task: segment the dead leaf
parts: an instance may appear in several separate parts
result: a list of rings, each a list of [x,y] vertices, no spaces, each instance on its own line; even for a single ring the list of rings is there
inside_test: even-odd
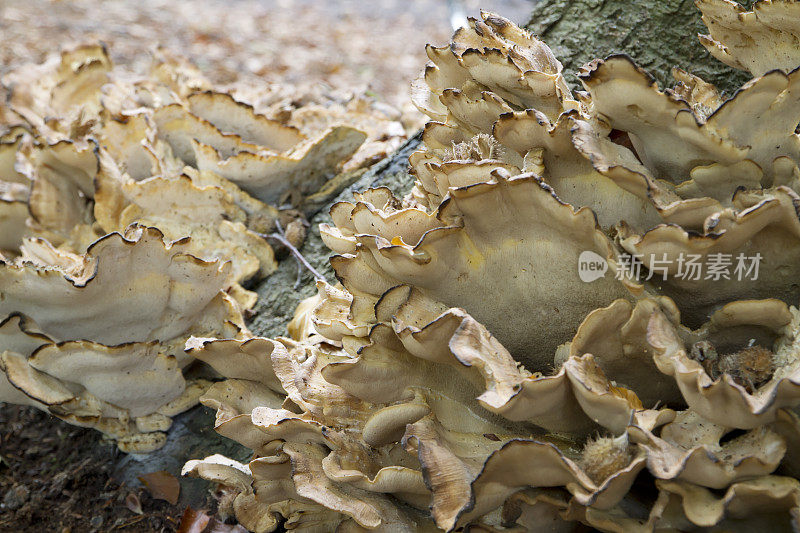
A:
[[[152,497],[166,501],[173,505],[177,504],[180,492],[180,484],[177,478],[167,471],[163,470],[146,474],[138,477]]]
[[[133,493],[129,493],[125,499],[125,504],[128,509],[136,514],[141,515],[143,514],[141,503],[137,495]]]
[[[203,533],[211,518],[202,510],[196,511],[189,506],[183,514],[177,533]]]

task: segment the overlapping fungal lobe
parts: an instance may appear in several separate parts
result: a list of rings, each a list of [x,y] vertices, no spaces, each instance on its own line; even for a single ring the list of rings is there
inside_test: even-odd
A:
[[[68,138],[79,131],[89,128],[100,109],[101,87],[108,82],[112,64],[103,44],[84,44],[63,51],[41,65],[30,65],[16,70],[4,76],[2,82],[9,90],[8,104],[16,114],[22,117],[42,135],[52,141]]]
[[[236,134],[244,142],[260,146],[264,149],[276,152],[287,152],[303,140],[303,136],[294,128],[281,124],[255,112],[251,106],[238,102],[229,94],[208,91],[193,94],[187,97],[188,108],[195,116],[212,124],[222,132],[228,132]]]
[[[413,295],[398,308],[394,327],[382,324],[373,327],[365,340],[343,339],[345,350],[353,353],[351,358],[331,362],[321,369],[326,381],[340,386],[351,394],[368,402],[389,405],[407,398],[409,389],[430,391],[437,396],[444,396],[466,405],[479,401],[478,412],[491,411],[499,414],[516,409],[520,420],[534,420],[543,425],[548,414],[546,406],[515,407],[516,402],[525,402],[525,393],[516,398],[519,387],[531,374],[521,369],[506,350],[477,322],[462,311],[453,309],[442,312],[426,313],[424,297]],[[557,402],[567,394],[566,382],[561,375],[550,387]],[[388,365],[396,365],[399,371],[390,375],[385,370]],[[572,424],[586,424],[585,420],[578,417]],[[397,298],[402,295],[387,295],[384,301]],[[562,424],[569,425],[571,421],[561,420]],[[409,319],[415,322],[404,323]]]
[[[139,181],[155,176],[170,178],[186,173],[201,175],[195,182],[199,185],[213,183],[222,185],[253,218],[269,218],[273,227],[276,208],[265,205],[261,200],[277,205],[289,200],[296,206],[315,193],[348,165],[348,169],[357,169],[368,164],[381,150],[373,145],[371,152],[353,157],[365,140],[365,134],[351,126],[356,123],[367,124],[365,117],[374,110],[356,98],[350,106],[334,112],[332,106],[320,105],[316,109],[296,110],[298,121],[307,123],[302,134],[295,126],[265,116],[270,108],[258,110],[225,92],[214,90],[190,64],[157,51],[149,76],[138,77],[112,65],[103,46],[83,45],[34,68],[21,68],[8,74],[4,79],[11,88],[8,109],[29,125],[35,143],[49,146],[63,140],[83,147],[89,140],[107,152],[124,178]],[[102,76],[86,87],[86,94],[65,100],[62,106],[53,107],[54,94],[62,82],[74,83],[86,65],[102,69]],[[49,182],[42,179],[37,197],[44,197],[45,208],[58,201],[67,203],[70,220],[45,221],[62,228],[77,219],[74,192],[46,186]],[[395,144],[406,136],[399,123],[388,118],[388,112],[381,112],[387,119],[372,124],[370,139],[372,143],[391,137]],[[92,190],[81,190],[84,199],[92,199]],[[271,232],[273,228],[265,227],[261,232]],[[238,93],[253,94],[245,88]]]
[[[627,134],[613,129],[603,121],[590,117],[577,117],[572,128],[572,144],[591,164],[598,173],[607,179],[606,183],[597,183],[600,191],[606,192],[610,198],[618,198],[617,202],[605,200],[607,206],[615,205],[623,216],[615,217],[612,212],[603,212],[597,217],[604,221],[604,227],[612,228],[619,223],[641,233],[661,223],[669,223],[692,229],[700,228],[707,217],[723,209],[723,201],[709,197],[682,198],[665,182],[655,179],[649,169],[643,165],[634,152]],[[597,194],[590,189],[589,194]]]
[[[681,82],[674,92],[661,93],[648,76],[625,57],[619,56],[596,62],[581,75],[591,97],[592,119],[580,119],[574,133],[575,144],[592,162],[597,170],[620,183],[638,183],[665,222],[651,227],[622,219],[618,228],[619,244],[646,267],[649,277],[660,278],[662,292],[674,299],[687,322],[698,327],[718,306],[735,299],[775,297],[792,304],[798,295],[791,288],[797,247],[795,241],[797,218],[796,171],[800,144],[795,128],[800,118],[795,112],[797,74],[773,71],[748,83],[732,98],[724,102],[707,83],[683,73],[677,73]],[[603,134],[603,123],[625,133],[631,144],[630,150]],[[722,275],[714,275],[712,266],[719,257],[725,262]],[[696,261],[704,272],[689,273],[686,261]]]
[[[590,95],[592,111],[615,129],[627,132],[636,153],[646,167],[654,173],[653,177],[668,180],[682,180],[699,161],[716,161],[728,164],[739,159],[743,151],[731,143],[713,135],[710,127],[698,121],[688,104],[659,91],[653,78],[637,66],[626,56],[613,56],[603,61],[598,60],[588,65],[581,73],[581,79]]]
[[[226,290],[233,295],[244,309],[252,309],[256,298],[255,294],[242,288],[240,284],[250,279],[260,279],[272,273],[277,266],[272,247],[255,230],[268,231],[281,216],[277,210],[251,197],[227,180],[204,173],[192,172],[190,168],[175,165],[169,158],[169,154],[158,156],[147,140],[155,131],[143,115],[129,116],[127,122],[117,127],[129,135],[141,135],[140,154],[132,153],[130,158],[115,158],[111,152],[101,149],[99,153],[100,169],[96,178],[93,210],[95,230],[106,232],[123,231],[132,224],[158,227],[168,240],[179,240],[191,235],[187,251],[201,259],[229,261],[232,266]],[[131,175],[131,165],[138,167],[144,173]],[[157,161],[158,165],[147,171],[151,161]],[[151,171],[164,171],[151,176]]]
[[[770,475],[736,482],[723,491],[716,491],[686,482],[657,480],[656,485],[659,490],[657,498],[649,503],[635,501],[624,510],[619,507],[607,510],[588,507],[565,506],[556,496],[545,500],[568,520],[578,520],[601,531],[620,533],[636,532],[713,530],[743,532],[765,527],[772,531],[793,531],[795,527],[799,492],[796,478]],[[521,506],[538,501],[525,498],[516,501]]]
[[[193,255],[210,260],[218,259],[231,262],[229,285],[240,283],[254,277],[263,278],[273,272],[277,266],[272,248],[264,239],[247,226],[251,222],[246,212],[236,204],[234,197],[222,188],[212,185],[198,186],[187,176],[168,178],[156,176],[145,180],[116,182],[104,174],[100,179],[97,198],[94,211],[98,221],[105,231],[122,231],[132,224],[140,224],[159,228],[168,240],[178,240],[190,234],[191,238],[187,243],[188,249]],[[243,307],[251,308],[252,304]]]
[[[432,513],[439,526],[447,530],[460,521],[466,524],[499,506],[507,496],[527,486],[566,486],[582,505],[613,506],[626,492],[635,475],[644,467],[643,456],[628,448],[625,439],[600,439],[602,451],[580,453],[588,428],[595,428],[590,416],[597,416],[601,424],[620,418],[623,433],[633,410],[637,420],[651,428],[671,420],[668,411],[660,414],[643,409],[636,395],[616,393],[601,371],[584,359],[572,358],[555,376],[532,375],[517,367],[516,361],[477,322],[457,310],[450,310],[431,321],[421,298],[413,295],[394,314],[394,330],[402,345],[389,349],[391,336],[384,326],[376,326],[370,336],[370,342],[359,347],[357,360],[335,363],[323,371],[324,377],[358,396],[380,404],[402,398],[403,391],[412,388],[423,393],[431,413],[407,427],[402,440],[418,456],[433,496]],[[621,451],[619,463],[602,466],[602,459],[619,446]],[[398,298],[387,293],[377,307],[376,316],[385,316],[387,302]],[[574,374],[593,386],[579,392],[571,378]],[[562,438],[542,432],[536,425],[564,432],[572,438]],[[541,477],[526,478],[523,472],[542,472]],[[582,393],[587,409],[574,398]],[[436,370],[445,363],[454,370]],[[403,324],[403,320],[419,320],[417,324]],[[387,373],[388,366],[396,367],[397,372]]]
[[[492,134],[501,146],[518,154],[523,158],[525,170],[536,173],[552,188],[561,200],[576,207],[590,207],[595,213],[602,228],[609,229],[620,220],[625,220],[634,227],[650,227],[663,219],[648,194],[649,182],[635,172],[639,171],[634,157],[623,154],[606,155],[589,152],[581,145],[580,135],[586,128],[593,133],[604,128],[598,124],[590,127],[577,111],[563,113],[553,125],[536,110],[527,110],[501,116],[493,125]],[[627,173],[603,167],[603,157],[615,159],[613,165],[630,167],[633,171]],[[618,145],[612,144],[604,149],[621,150]]]
[[[250,465],[256,498],[287,518],[293,506],[277,504],[290,498],[294,507],[307,498],[365,527],[407,528],[408,523],[426,524],[418,513],[430,507],[438,528],[449,529],[460,523],[466,524],[501,505],[505,497],[527,486],[565,486],[582,505],[615,506],[644,465],[644,459],[623,437],[599,439],[596,452],[580,453],[588,428],[597,428],[572,397],[570,381],[562,372],[552,377],[528,374],[482,326],[462,311],[446,308],[400,286],[382,299],[374,314],[382,319],[394,315],[393,323],[373,326],[367,339],[341,334],[341,348],[310,341],[316,333],[295,340],[207,341],[195,344],[192,353],[232,378],[213,386],[202,402],[217,409],[217,431],[254,449],[258,456]],[[533,462],[542,476],[535,479],[513,477],[508,470],[519,470],[520,461]],[[537,425],[576,429],[584,437],[560,437],[543,432]],[[566,406],[568,400],[574,408],[572,420],[563,409],[559,421],[547,411]],[[322,285],[320,309],[326,309],[325,298],[338,293]],[[277,487],[276,465],[283,464],[282,483]],[[641,419],[641,425],[651,429],[663,423]],[[281,405],[276,379],[287,396]],[[626,416],[636,406],[626,397]],[[279,449],[292,460],[273,458]],[[604,401],[599,398],[596,412],[603,410]],[[420,511],[403,510],[406,504]],[[370,516],[382,516],[380,523]]]
[[[613,507],[624,497],[637,475],[644,467],[644,455],[629,447],[626,436],[614,439],[606,437],[586,443],[583,453],[575,455],[575,451],[557,446],[548,438],[513,439],[507,441],[487,458],[471,486],[473,501],[460,509],[457,518],[461,524],[466,524],[496,507],[516,492],[527,487],[566,487],[577,505],[595,507],[601,509]],[[438,520],[438,524],[445,529],[451,528],[446,520]]]
[[[94,180],[98,172],[97,145],[92,141],[79,141],[62,140],[54,143],[34,143],[27,155],[27,163],[24,167],[30,181],[30,194],[27,201],[31,219],[26,224],[36,236],[45,238],[53,244],[73,251],[84,252],[87,246],[101,236],[92,226],[92,202],[94,195]]]
[[[201,144],[193,140],[193,145],[198,169],[211,171],[237,184],[243,189],[257,198],[270,203],[277,203],[287,192],[296,188],[306,194],[315,190],[324,183],[325,179],[336,174],[337,166],[347,157],[353,154],[365,139],[364,133],[345,127],[336,127],[320,138],[307,141],[288,154],[253,153],[246,151],[239,152],[233,156],[224,159],[210,146]]]
[[[159,231],[143,227],[126,238],[115,232],[95,243],[70,269],[23,262],[0,264],[1,315],[6,316],[0,337],[4,376],[15,389],[4,387],[3,401],[19,401],[21,392],[31,398],[28,402],[72,423],[94,427],[116,438],[121,449],[128,451],[150,451],[163,445],[172,416],[194,405],[206,385],[201,381],[186,382],[181,370],[191,361],[182,354],[183,342],[191,334],[232,336],[243,330],[240,314],[222,291],[229,266],[202,261],[184,252],[182,243],[166,246]]]
[[[324,107],[304,109],[305,121],[298,117],[298,123],[305,124],[304,134],[291,124],[269,118],[246,103],[236,100],[228,93],[204,91],[191,94],[182,102],[175,102],[156,108],[152,114],[159,132],[169,144],[174,154],[187,164],[195,167],[202,172],[212,172],[233,183],[259,200],[275,205],[284,202],[291,191],[292,197],[288,199],[297,204],[316,192],[347,165],[352,169],[367,163],[361,147],[368,135],[353,127],[355,111],[330,112]],[[372,125],[371,142],[391,130],[397,136],[397,122],[384,121],[381,125]],[[362,163],[356,162],[356,152]]]
[[[748,71],[754,76],[760,76],[774,69],[792,70],[800,64],[800,53],[796,47],[800,25],[800,10],[795,2],[785,0],[755,1],[749,11],[738,3],[730,0],[697,0],[696,4],[703,14],[702,18],[709,31],[709,35],[699,35],[700,41],[715,58],[733,67]]]
[[[752,429],[774,421],[779,409],[798,405],[796,378],[797,366],[797,310],[777,300],[732,301],[713,314],[710,321],[701,328],[693,331],[670,323],[662,314],[654,313],[649,322],[647,332],[648,343],[652,346],[655,362],[661,372],[673,376],[688,406],[703,418],[728,428]]]
[[[66,252],[83,253],[91,243],[107,233],[123,230],[132,223],[158,227],[171,241],[193,235],[190,252],[200,258],[230,260],[233,265],[228,289],[244,308],[252,308],[256,296],[237,284],[249,278],[266,276],[276,268],[271,246],[254,232],[274,232],[278,218],[284,225],[293,218],[254,198],[223,177],[184,165],[196,164],[191,143],[195,137],[232,156],[244,151],[289,153],[307,138],[294,128],[269,119],[223,92],[195,92],[202,87],[179,61],[164,57],[155,67],[154,78],[135,81],[112,66],[104,49],[87,45],[68,52],[36,69],[21,69],[7,76],[12,88],[11,108],[24,107],[19,119],[29,123],[29,128],[3,141],[3,184],[2,222],[6,241],[1,248],[13,258],[22,254],[25,238],[44,238]],[[57,85],[78,75],[75,71],[90,63],[104,66],[103,83],[91,87],[91,106],[82,99],[64,102],[64,109],[51,107]],[[349,145],[341,153],[329,154],[331,163],[320,176],[324,180],[330,178],[352,151]],[[282,200],[284,187],[303,188],[280,173],[275,178],[274,201]],[[208,217],[200,218],[197,212],[184,210],[187,198],[204,203]],[[304,185],[307,194],[315,191],[320,182]],[[209,218],[217,222],[210,227],[205,223]],[[224,131],[205,119],[215,120]],[[74,114],[81,124],[71,123]]]
[[[199,477],[217,483],[225,492],[228,497],[227,502],[228,507],[221,509],[226,512],[234,511],[240,524],[244,525],[249,530],[259,533],[270,531],[277,526],[277,519],[265,506],[258,503],[252,489],[252,476],[249,466],[227,458],[219,454],[215,454],[204,459],[188,461],[184,466],[182,473],[193,477]],[[257,512],[257,516],[253,516],[253,511]]]
[[[634,227],[648,228],[662,220],[648,196],[648,182],[640,176],[610,175],[597,171],[589,160],[573,143],[573,131],[580,126],[579,115],[574,111],[562,114],[553,125],[540,111],[526,110],[502,115],[489,126],[488,132],[469,137],[456,128],[429,122],[423,134],[424,147],[410,156],[411,169],[417,180],[414,195],[419,204],[433,211],[448,193],[450,187],[471,185],[486,180],[493,169],[502,169],[513,175],[532,172],[553,188],[560,199],[576,207],[589,207],[594,210],[602,227],[607,230],[621,219],[629,221]]]
[[[3,129],[0,138],[0,237],[2,317],[18,314],[33,323],[40,344],[20,352],[0,346],[4,358],[3,399],[35,404],[72,423],[94,427],[117,438],[122,450],[147,451],[163,444],[171,416],[195,404],[208,383],[186,382],[183,371],[193,359],[183,352],[183,342],[192,335],[226,338],[247,336],[240,310],[254,307],[256,296],[238,283],[268,275],[277,267],[272,249],[262,236],[292,223],[300,211],[278,209],[261,201],[298,206],[341,171],[344,164],[367,165],[352,158],[366,135],[335,117],[314,123],[324,112],[307,109],[304,133],[212,87],[191,65],[158,51],[150,73],[142,79],[112,65],[103,46],[85,45],[66,51],[42,66],[17,69],[2,78],[10,93],[2,108]],[[371,129],[373,137],[397,123],[387,120]],[[147,391],[133,391],[136,380],[151,384]],[[234,183],[223,170],[231,170],[246,183]],[[342,110],[345,118],[357,109]],[[405,134],[394,129],[395,140]]]
[[[410,163],[417,180],[414,197],[433,211],[446,195],[449,187],[479,183],[481,173],[472,167],[479,166],[488,172],[494,167],[500,167],[513,174],[533,172],[554,188],[559,197],[577,207],[589,206],[595,209],[604,228],[619,220],[608,217],[611,208],[617,208],[634,222],[654,220],[655,211],[649,204],[644,190],[622,186],[624,190],[593,168],[572,143],[571,131],[582,107],[572,96],[561,74],[561,66],[544,43],[495,14],[482,13],[483,21],[470,20],[470,26],[456,32],[450,47],[428,49],[433,63],[416,83],[412,96],[419,108],[435,120],[425,126],[423,148],[411,156]],[[508,65],[518,68],[517,76],[490,75],[499,68],[498,58],[506,58]],[[513,87],[512,79],[528,87]]]
[[[179,242],[171,246],[164,245],[160,231],[150,228],[142,228],[132,232],[129,240],[116,232],[93,244],[86,255],[81,275],[66,277],[57,269],[47,269],[28,264],[3,264],[0,281],[4,296],[0,313],[23,313],[34,319],[42,331],[58,339],[81,338],[109,344],[115,344],[137,340],[170,339],[187,331],[201,317],[208,304],[219,305],[216,301],[229,267],[218,262],[212,263],[199,260],[183,251],[184,246]],[[119,305],[120,300],[130,302],[125,306]]]
[[[721,443],[721,439],[729,432],[726,428],[704,419],[695,413],[689,411],[678,414],[676,420],[662,427],[659,438],[647,431],[635,427],[630,430],[632,440],[640,443],[647,452],[648,469],[657,479],[677,480],[715,489],[723,489],[738,481],[768,475],[775,471],[783,458],[787,445],[783,437],[763,426]]]
[[[85,250],[86,246],[100,236],[91,228],[91,203],[93,195],[93,179],[97,172],[96,146],[93,142],[64,140],[50,142],[40,137],[35,137],[25,128],[7,128],[9,139],[0,141],[0,216],[4,230],[0,249],[12,257],[19,255],[25,238],[46,237],[57,245]]]
[[[561,112],[567,100],[572,101],[571,93],[561,73],[562,66],[545,44],[498,15],[482,12],[480,20],[469,18],[469,25],[460,29],[454,34],[451,44],[440,48],[428,45],[427,50],[430,63],[412,87],[412,100],[419,109],[434,120],[456,124],[473,134],[486,130],[485,123],[491,124],[502,112],[531,108],[538,109],[554,120]]]
[[[797,244],[800,226],[796,207],[800,202],[797,194],[786,187],[779,187],[770,191],[748,193],[743,190],[734,196],[735,208],[722,210],[707,218],[702,232],[696,232],[674,225],[659,225],[641,235],[623,225],[619,234],[619,242],[632,256],[637,257],[659,282],[664,293],[674,299],[688,324],[698,326],[719,306],[736,299],[775,297],[788,303],[797,302],[798,292],[793,284],[799,251]]]
[[[346,172],[366,167],[382,159],[396,150],[407,136],[401,123],[397,121],[399,113],[362,97],[354,96],[350,101],[326,105],[309,103],[291,111],[286,123],[299,129],[304,135],[308,136],[338,125],[351,127],[367,134],[366,139],[353,156],[344,163],[342,169]]]
[[[419,107],[436,121],[427,125],[423,135],[424,147],[410,157],[410,162],[417,181],[413,197],[420,204],[434,211],[452,186],[480,183],[482,168],[487,174],[494,168],[502,168],[513,175],[523,172],[533,172],[554,189],[559,198],[577,207],[591,206],[604,229],[610,228],[621,219],[643,230],[663,221],[659,203],[653,204],[651,189],[655,180],[642,173],[634,155],[603,165],[609,154],[598,156],[581,147],[573,138],[573,131],[586,123],[585,106],[572,99],[568,89],[556,91],[559,96],[552,103],[531,101],[524,105],[515,105],[498,92],[485,92],[479,101],[471,101],[457,90],[437,88],[437,82],[458,84],[456,77],[439,76],[439,68],[428,67],[425,78],[430,94],[440,94],[439,103],[448,114],[441,117],[424,106]],[[511,34],[527,46],[534,42],[543,56],[553,56],[546,46],[520,29]],[[513,54],[520,46],[501,46],[497,40],[484,40],[483,47],[499,54]],[[529,65],[536,72],[552,70],[554,83],[559,86],[564,82],[559,68],[543,66],[547,61]],[[459,35],[470,33],[466,28],[455,35],[452,55],[473,43],[458,45]],[[680,198],[673,193],[661,189],[661,203],[668,204]],[[482,36],[491,34],[478,22],[472,21],[473,30]],[[588,128],[591,135],[605,127],[598,123]],[[625,173],[621,163],[633,169]],[[421,79],[415,95],[423,89]],[[494,19],[493,15],[484,14],[485,20]],[[447,58],[450,51],[440,51]],[[600,134],[605,138],[610,129]],[[522,55],[534,53],[528,50]]]
[[[184,164],[172,151],[165,139],[157,134],[157,123],[142,107],[135,111],[113,112],[104,107],[101,117],[101,122],[95,130],[98,145],[102,148],[108,160],[112,161],[121,175],[136,181],[140,181],[155,176],[171,176],[180,173]],[[105,163],[101,155],[100,160],[100,172]]]
[[[187,342],[188,354],[208,364],[229,379],[214,384],[201,399],[201,403],[217,410],[215,429],[221,434],[238,441],[259,453],[265,452],[273,439],[259,431],[251,420],[251,413],[257,409],[272,409],[282,413],[286,394],[274,371],[273,357],[286,356],[286,349],[279,343],[259,338],[244,340],[227,339],[222,340],[195,338]]]
[[[410,171],[416,178],[412,196],[420,206],[432,211],[440,204],[452,184],[469,184],[480,181],[485,172],[494,168],[503,168],[512,174],[520,173],[522,166],[522,160],[514,154],[507,154],[491,136],[481,133],[471,137],[454,128],[443,124],[429,123],[423,131],[423,147],[415,152],[409,157]]]
[[[577,330],[572,342],[561,347],[555,356],[556,365],[570,360],[585,359],[598,368],[600,374],[609,376],[615,384],[609,391],[623,397],[632,393],[644,407],[653,408],[658,404],[679,405],[682,399],[678,387],[672,379],[659,375],[651,347],[647,341],[647,327],[653,313],[662,313],[671,320],[678,321],[675,305],[668,298],[642,298],[634,304],[627,300],[616,300],[606,307],[595,310],[588,314]],[[617,421],[623,425],[615,428],[618,432],[628,425],[629,419]],[[573,373],[573,382],[576,388],[581,380],[577,373]],[[586,381],[578,390],[591,388],[592,381]],[[611,420],[604,416],[605,424]],[[587,353],[592,357],[587,360]]]
[[[255,459],[249,465],[236,462],[219,455],[214,455],[201,460],[194,460],[186,463],[183,474],[198,477],[217,483],[226,498],[226,511],[234,513],[238,522],[251,531],[261,533],[274,531],[284,523],[294,530],[303,531],[334,530],[348,518],[297,494],[291,476],[291,464],[287,454],[280,452],[274,456]],[[254,484],[255,476],[262,479]],[[256,487],[259,492],[258,497],[255,492]]]
[[[796,110],[798,74],[794,73],[771,72],[746,84],[731,98],[723,103],[719,97],[700,97],[688,87],[702,85],[706,93],[711,90],[702,80],[683,74],[678,76],[683,80],[676,91],[664,93],[658,90],[653,79],[626,56],[613,56],[603,61],[596,61],[581,73],[581,78],[590,94],[592,114],[615,129],[626,132],[636,155],[648,171],[646,176],[667,182],[665,186],[684,199],[710,197],[727,204],[738,187],[750,189],[785,184],[792,172],[785,157],[797,164],[800,145],[795,129],[800,117]],[[628,170],[642,173],[641,167]]]
[[[548,186],[532,175],[510,176],[494,170],[487,181],[463,187],[454,187],[436,214],[440,226],[418,233],[432,218],[423,211],[413,207],[387,213],[385,207],[363,202],[353,205],[344,230],[322,227],[325,242],[350,240],[356,251],[332,258],[332,265],[348,291],[355,295],[354,308],[361,304],[356,300],[363,294],[374,302],[385,291],[398,284],[410,284],[431,299],[450,306],[463,308],[488,328],[530,370],[536,371],[549,363],[557,345],[570,339],[575,328],[589,311],[636,291],[638,287],[625,279],[615,280],[616,250],[597,225],[595,217],[589,209],[575,210],[559,200]],[[588,249],[609,264],[607,274],[593,282],[591,294],[584,293],[585,285],[576,271],[579,256]],[[533,321],[542,325],[541,336],[531,335],[527,325]],[[350,206],[340,205],[333,207],[338,217]]]
[[[342,125],[331,128],[314,138],[308,139],[296,129],[258,114],[249,106],[224,93],[207,91],[190,95],[185,104],[174,104],[160,108],[155,113],[155,120],[176,155],[201,171],[211,171],[233,182],[260,200],[276,205],[290,189],[306,195],[315,191],[328,179],[337,173],[338,166],[354,154],[366,138],[365,133]]]
[[[52,403],[67,401],[73,397],[72,393],[53,379],[43,375],[27,364],[27,357],[41,346],[51,342],[50,338],[40,332],[29,318],[18,314],[12,314],[0,322],[0,341],[3,347],[3,351],[0,355],[0,368],[3,372],[0,376],[0,398],[7,402],[46,408],[46,404],[38,401],[13,385],[9,378],[9,366],[6,361],[11,364],[10,372],[18,374],[21,379],[35,385],[38,391],[35,395],[43,398],[49,394],[47,398]]]
[[[414,461],[399,448],[368,451],[360,438],[358,428],[369,416],[369,406],[320,378],[319,367],[336,354],[318,346],[299,346],[285,339],[290,349],[262,338],[248,341],[208,341],[194,347],[192,353],[236,378],[213,385],[202,402],[217,409],[217,431],[254,449],[258,455],[249,464],[253,479],[244,487],[238,487],[236,501],[243,500],[253,493],[261,508],[260,515],[281,515],[291,522],[302,521],[302,514],[317,514],[333,527],[343,522],[385,531],[415,531],[429,523],[419,512],[402,510],[382,493],[397,494],[402,500],[425,501],[426,490],[420,472],[403,465],[403,460],[413,467]],[[237,518],[250,525],[246,510],[236,509]],[[278,521],[262,522],[263,531],[273,531]],[[322,426],[320,420],[328,420],[332,427]],[[213,480],[211,475],[200,471],[199,475]],[[276,390],[288,395],[288,399],[272,391]],[[302,410],[300,414],[287,409]]]
[[[796,479],[782,476],[765,476],[743,481],[732,484],[721,496],[704,487],[673,481],[656,481],[660,490],[669,497],[664,514],[671,515],[674,526],[689,528],[693,527],[714,528],[729,531],[752,531],[753,529],[766,528],[773,531],[793,531],[797,526],[797,510],[800,503],[800,485]],[[678,512],[685,516],[681,525],[676,519]]]
[[[303,511],[328,527],[505,531],[597,529],[624,532],[710,529],[747,530],[764,524],[788,531],[798,507],[797,458],[792,449],[800,436],[795,389],[797,311],[795,294],[798,152],[795,73],[774,72],[752,81],[727,102],[713,86],[677,70],[678,87],[663,93],[626,57],[593,63],[581,76],[589,93],[573,101],[549,48],[501,18],[485,13],[456,34],[449,47],[427,49],[432,63],[414,86],[414,102],[434,120],[423,131],[424,146],[410,158],[416,187],[402,200],[383,187],[364,191],[330,209],[333,223],[321,227],[340,285],[318,284],[319,296],[300,305],[287,340],[205,341],[197,355],[230,379],[214,386],[203,401],[217,410],[217,430],[256,451],[246,479],[230,470],[237,512],[249,527],[274,530],[278,514],[301,529]],[[677,269],[682,253],[706,259],[725,254],[761,255],[760,276],[740,280],[731,264],[729,277],[682,280]],[[665,260],[667,279],[640,284],[629,278],[619,246],[656,274],[656,259]],[[597,266],[579,271],[587,255]],[[209,457],[208,472],[220,461]]]

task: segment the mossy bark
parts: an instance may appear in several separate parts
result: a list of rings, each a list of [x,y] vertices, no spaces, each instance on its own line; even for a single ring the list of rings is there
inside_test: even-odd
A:
[[[697,34],[708,33],[693,0],[542,0],[534,9],[527,28],[546,42],[564,65],[568,81],[575,86],[579,86],[575,74],[582,65],[596,58],[603,58],[615,53],[626,53],[655,77],[663,88],[674,84],[671,74],[672,67],[676,66],[695,74],[730,94],[750,78],[747,74],[729,67],[713,58],[698,41]]]

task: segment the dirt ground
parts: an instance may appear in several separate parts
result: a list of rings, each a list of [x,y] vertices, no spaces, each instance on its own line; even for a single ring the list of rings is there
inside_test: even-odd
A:
[[[212,81],[221,84],[243,81],[254,83],[324,84],[341,91],[365,91],[423,121],[409,104],[408,85],[425,63],[424,44],[444,44],[452,33],[448,0],[193,0],[128,0],[96,1],[0,0],[0,74],[26,62],[39,62],[62,46],[98,39],[108,44],[114,62],[128,64],[133,70],[143,71],[149,63],[147,51],[159,45],[184,55],[200,67]],[[139,483],[121,484],[112,476],[121,454],[98,433],[74,427],[32,409],[0,404],[0,531],[73,533],[117,531],[136,532],[187,531],[210,532],[241,531],[212,521],[206,526],[189,529],[186,519],[180,527],[186,505],[175,505],[153,498]],[[475,16],[480,6],[517,21],[524,21],[533,4],[530,0],[462,0],[465,14]],[[210,493],[201,507],[213,515],[215,503]]]
[[[124,486],[114,481],[111,475],[120,453],[113,443],[104,442],[100,433],[71,426],[37,410],[15,406],[0,407],[0,523],[0,532],[83,533],[106,531],[139,532],[176,532],[184,509],[153,498],[140,486]],[[209,494],[208,509],[215,504]]]

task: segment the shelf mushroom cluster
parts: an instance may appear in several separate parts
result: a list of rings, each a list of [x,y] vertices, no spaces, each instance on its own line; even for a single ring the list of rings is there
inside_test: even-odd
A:
[[[251,531],[452,531],[606,531],[796,531],[800,509],[800,418],[800,312],[797,308],[800,267],[799,96],[792,45],[800,36],[793,1],[758,1],[750,13],[728,0],[699,0],[712,35],[703,41],[734,66],[752,65],[755,78],[730,98],[690,73],[675,70],[678,86],[663,92],[628,56],[615,56],[589,64],[579,75],[585,90],[573,93],[563,79],[561,65],[544,42],[490,12],[456,32],[448,46],[427,48],[430,62],[411,90],[415,104],[430,117],[420,150],[409,158],[416,185],[404,199],[385,188],[367,190],[331,208],[333,224],[320,227],[340,284],[318,283],[319,295],[299,306],[287,339],[191,339],[189,352],[229,378],[212,386],[201,402],[217,410],[216,430],[255,451],[248,465],[217,456],[188,462],[184,472],[220,483],[229,510]]]
[[[394,116],[362,98],[340,101],[296,94],[288,101],[279,90],[271,101],[260,99],[258,109],[236,98],[248,88],[215,89],[191,64],[157,50],[148,75],[138,76],[112,64],[105,46],[91,43],[66,50],[41,65],[25,66],[3,75],[0,111],[0,382],[0,401],[35,405],[71,423],[94,427],[113,437],[124,451],[147,452],[162,446],[173,415],[193,406],[209,384],[193,366],[195,359],[183,353],[188,337],[248,338],[243,316],[255,303],[257,294],[243,288],[242,283],[269,275],[277,267],[275,253],[262,234],[283,231],[291,243],[301,245],[305,201],[357,173],[403,141],[404,131]]]

